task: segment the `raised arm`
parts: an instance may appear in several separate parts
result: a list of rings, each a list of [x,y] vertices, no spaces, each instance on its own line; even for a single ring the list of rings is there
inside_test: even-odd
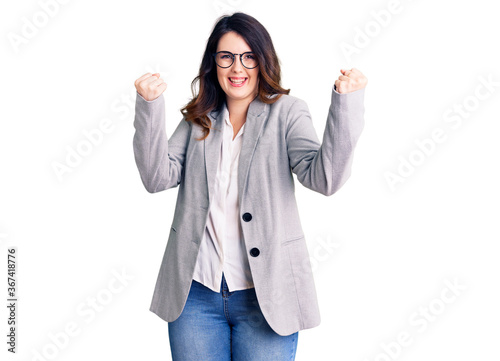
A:
[[[168,140],[165,128],[165,105],[162,93],[156,98],[152,100],[147,100],[137,91],[136,99],[134,124],[135,132],[133,140],[133,145],[135,160],[143,183],[148,192],[153,193],[162,191],[169,188],[176,187],[181,181],[183,167],[191,130],[191,123],[187,122],[183,118],[172,135]]]
[[[286,139],[290,165],[292,170],[301,184],[310,189],[328,196],[333,194],[340,189],[350,176],[354,150],[364,126],[364,85],[357,88],[350,87],[350,92],[339,93],[337,88],[346,89],[346,84],[341,84],[336,81],[332,90],[331,103],[321,144],[314,129],[307,103],[299,99],[292,105],[289,114]]]

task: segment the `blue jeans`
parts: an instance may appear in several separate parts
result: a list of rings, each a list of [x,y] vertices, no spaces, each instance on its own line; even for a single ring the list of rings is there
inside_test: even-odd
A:
[[[172,322],[168,322],[168,329],[171,352],[173,361],[265,361],[269,360],[276,361],[294,360],[298,341],[298,332],[287,336],[280,336],[272,330],[262,314],[258,304],[254,288],[230,292],[223,274],[220,292],[216,293],[199,282],[193,280],[185,306],[179,318]]]

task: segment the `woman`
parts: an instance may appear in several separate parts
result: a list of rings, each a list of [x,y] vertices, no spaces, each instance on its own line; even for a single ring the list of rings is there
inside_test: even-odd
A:
[[[367,79],[357,69],[343,70],[332,90],[332,100],[322,143],[318,139],[305,102],[289,95],[289,91],[281,87],[279,62],[268,32],[256,19],[242,12],[220,18],[209,37],[198,75],[193,82],[193,98],[182,110],[183,118],[170,138],[166,136],[163,92],[167,86],[158,74],[145,74],[135,81],[137,91],[134,144],[135,158],[144,186],[152,193],[179,186],[177,202],[166,248],[158,276],[150,310],[168,322],[169,337],[173,360],[290,360],[295,358],[299,330],[316,327],[320,322],[316,293],[308,252],[295,201],[293,172],[304,186],[326,195],[335,193],[349,178],[354,149],[363,127],[363,97]]]

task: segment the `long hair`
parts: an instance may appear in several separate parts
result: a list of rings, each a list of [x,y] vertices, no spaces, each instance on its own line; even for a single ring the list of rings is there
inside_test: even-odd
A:
[[[225,34],[232,31],[243,37],[257,58],[259,66],[259,78],[258,95],[261,101],[268,104],[274,103],[284,94],[289,94],[290,89],[281,88],[281,71],[279,61],[270,36],[264,26],[253,17],[244,13],[237,12],[232,15],[221,16],[217,22],[208,40],[198,74],[191,83],[193,98],[181,111],[186,121],[190,121],[201,126],[203,130],[204,136],[198,140],[204,140],[209,134],[211,128],[211,122],[207,115],[212,110],[220,110],[226,98],[225,94],[218,81],[216,64],[213,55],[216,51],[220,38]],[[196,95],[196,86],[199,81],[199,93]],[[269,97],[276,94],[277,96]]]

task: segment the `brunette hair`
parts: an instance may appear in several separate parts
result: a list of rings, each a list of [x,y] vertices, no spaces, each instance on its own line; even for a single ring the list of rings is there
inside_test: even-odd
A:
[[[212,54],[216,52],[219,40],[225,34],[232,31],[243,37],[257,58],[259,65],[259,78],[258,95],[261,101],[268,104],[274,103],[284,94],[289,94],[290,89],[281,88],[281,71],[279,61],[270,36],[264,26],[253,17],[244,13],[237,12],[231,15],[222,16],[217,22],[208,40],[198,74],[191,83],[193,98],[181,111],[187,121],[200,125],[203,129],[204,136],[200,140],[205,139],[209,134],[211,128],[211,122],[207,115],[212,110],[220,110],[225,100],[225,94],[218,82],[216,64]],[[196,85],[199,81],[199,93],[196,95]],[[278,96],[268,97],[275,94]]]

